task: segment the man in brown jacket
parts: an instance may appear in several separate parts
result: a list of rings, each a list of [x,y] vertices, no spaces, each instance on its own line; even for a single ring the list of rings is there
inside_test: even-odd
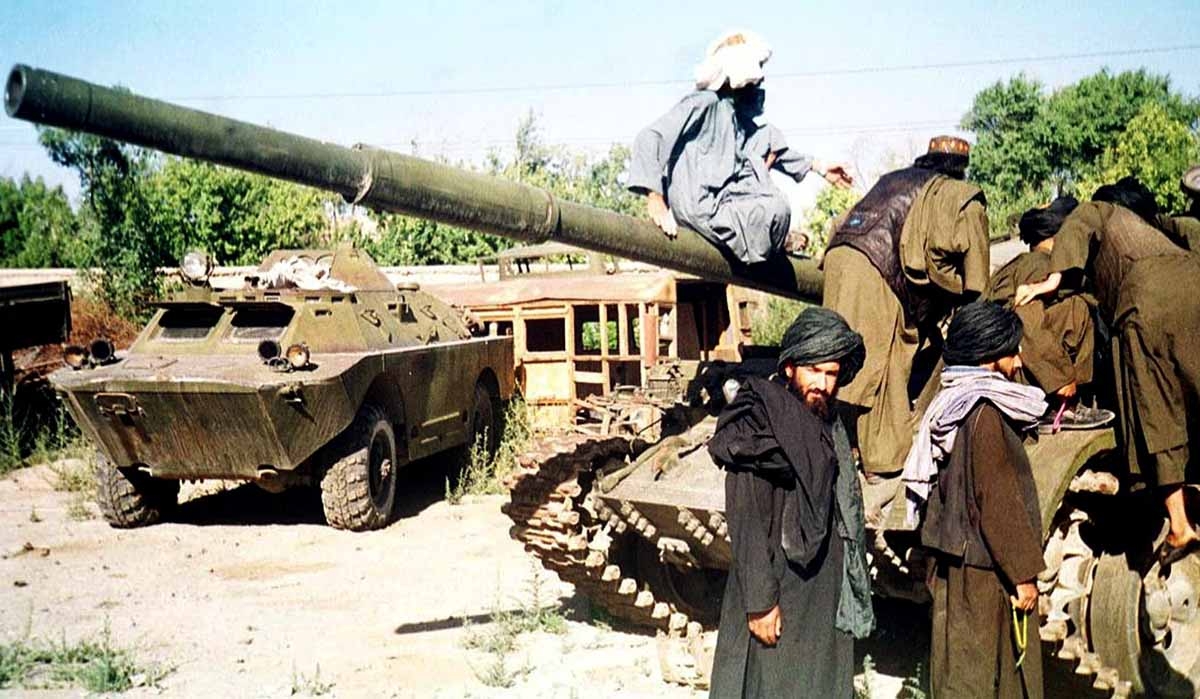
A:
[[[1190,198],[1190,206],[1185,212],[1171,216],[1161,216],[1158,220],[1159,227],[1171,237],[1177,243],[1194,252],[1200,252],[1200,166],[1193,166],[1181,177],[1181,190]]]
[[[1018,380],[1038,386],[1058,399],[1051,409],[1060,408],[1056,414],[1048,414],[1044,428],[1087,429],[1098,427],[1112,420],[1114,416],[1111,411],[1084,406],[1077,399],[1081,387],[1087,389],[1092,382],[1095,346],[1095,326],[1093,320],[1094,298],[1085,293],[1060,293],[1014,309],[1024,324],[1021,351],[1023,370]],[[1073,196],[1056,198],[1049,206],[1027,210],[1019,220],[1020,239],[1030,246],[1030,250],[1017,256],[994,273],[986,297],[1011,308],[1017,287],[1047,278],[1049,274],[1055,235],[1065,219],[1079,204]]]
[[[1020,370],[1021,321],[1013,311],[985,300],[962,307],[948,326],[941,390],[924,417],[913,450],[925,452],[909,462],[933,459],[938,466],[921,531],[921,542],[933,552],[935,564],[929,574],[933,606],[931,650],[931,687],[934,697],[969,697],[1040,698],[1043,693],[1036,577],[1044,569],[1042,529],[1036,487],[1021,435],[1045,408],[1044,393],[1035,387],[1015,385],[1010,381]],[[936,445],[953,444],[945,458]]]
[[[970,145],[960,139],[942,135],[931,140],[928,152],[907,168],[886,174],[841,221],[832,236],[824,260],[825,283],[823,305],[840,313],[872,349],[856,382],[843,390],[841,400],[856,412],[857,444],[862,465],[869,476],[899,472],[911,443],[914,423],[923,406],[920,401],[939,360],[942,337],[938,326],[954,307],[975,298],[988,287],[989,252],[985,197],[979,188],[964,181]],[[879,505],[868,504],[868,517],[876,516]]]
[[[1019,306],[1062,289],[1080,289],[1086,283],[1097,298],[1102,318],[1111,326],[1120,430],[1132,476],[1146,476],[1163,494],[1171,526],[1157,554],[1163,568],[1200,546],[1200,535],[1187,517],[1183,488],[1192,456],[1189,445],[1200,438],[1200,416],[1194,407],[1200,403],[1200,348],[1194,335],[1200,326],[1200,296],[1186,291],[1187,283],[1200,279],[1200,255],[1185,250],[1152,224],[1158,212],[1152,194],[1137,182],[1124,182],[1099,188],[1090,203],[1079,206],[1060,227],[1051,259],[1051,274],[1044,281],[1019,287],[1014,302]]]

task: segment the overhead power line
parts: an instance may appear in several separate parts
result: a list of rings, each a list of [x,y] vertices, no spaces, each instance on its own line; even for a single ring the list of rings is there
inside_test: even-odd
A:
[[[165,98],[181,101],[271,100],[290,100],[376,98],[419,96],[487,94],[525,92],[541,92],[691,85],[691,81],[676,79],[578,83],[483,86],[456,88],[429,88],[379,91],[227,95],[178,95]],[[867,66],[769,73],[770,80],[909,72],[954,69],[1023,63],[1041,63],[1098,58],[1110,58],[1171,53],[1200,50],[1200,43],[1173,46],[1104,51],[992,58],[930,63]]]

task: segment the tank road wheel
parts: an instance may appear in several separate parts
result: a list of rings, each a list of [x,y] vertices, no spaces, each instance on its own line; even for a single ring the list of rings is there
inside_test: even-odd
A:
[[[1104,662],[1114,664],[1122,677],[1132,680],[1135,690],[1162,697],[1193,697],[1200,686],[1200,556],[1193,555],[1174,564],[1166,576],[1161,575],[1156,563],[1143,578],[1137,570],[1131,570],[1123,556],[1103,555],[1097,564],[1090,601],[1090,635],[1093,646]]]
[[[323,474],[320,483],[322,504],[327,522],[335,528],[356,531],[366,531],[382,528],[390,522],[395,506],[397,486],[397,451],[395,433],[386,413],[376,406],[368,404],[362,407],[349,428],[338,438],[333,451],[335,460]]]
[[[104,455],[96,452],[96,501],[105,520],[112,526],[118,528],[131,528],[145,526],[158,522],[166,512],[177,505],[180,482],[172,480],[157,479],[135,468],[117,468]]]

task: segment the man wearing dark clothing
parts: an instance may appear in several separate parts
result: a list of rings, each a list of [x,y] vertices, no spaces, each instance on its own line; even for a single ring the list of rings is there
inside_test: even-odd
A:
[[[1200,296],[1189,292],[1188,283],[1200,278],[1200,254],[1186,251],[1153,225],[1158,211],[1153,195],[1137,181],[1123,181],[1097,189],[1092,202],[1080,205],[1062,224],[1052,256],[1051,273],[1044,281],[1019,287],[1015,298],[1018,306],[1063,288],[1075,289],[1087,284],[1097,298],[1102,319],[1111,327],[1120,436],[1132,475],[1147,476],[1163,492],[1170,526],[1157,555],[1164,568],[1200,546],[1200,534],[1188,518],[1182,485],[1190,478],[1191,446],[1200,434],[1200,349],[1194,335],[1200,324]]]
[[[1021,322],[1015,313],[991,302],[975,302],[960,309],[949,326],[944,356],[947,365],[942,378],[943,390],[933,402],[921,425],[936,425],[933,438],[923,441],[924,428],[912,448],[933,450],[939,466],[935,484],[930,492],[921,533],[921,542],[933,552],[935,564],[929,574],[933,606],[930,672],[934,698],[1040,698],[1043,694],[1036,578],[1043,569],[1041,520],[1035,483],[1019,431],[1033,426],[1029,418],[1044,409],[1044,393],[1034,387],[1012,385],[1009,380],[1020,371]],[[952,443],[947,455],[933,448]]]
[[[1081,405],[1077,399],[1080,388],[1092,383],[1095,347],[1094,298],[1081,292],[1068,293],[1064,291],[1014,309],[1023,322],[1023,332],[1020,351],[1024,370],[1017,380],[1039,386],[1049,394],[1055,394],[1060,402],[1052,406],[1042,428],[1088,429],[1101,426],[1114,419],[1111,411]],[[1011,307],[1017,289],[1020,285],[1040,281],[1049,275],[1055,235],[1065,219],[1079,203],[1074,197],[1066,196],[1057,199],[1046,207],[1027,210],[1021,217],[1019,227],[1021,240],[1030,246],[1030,250],[1017,256],[993,274],[986,298]]]
[[[865,352],[861,338],[835,312],[814,307],[802,312],[784,336],[778,374],[771,379],[748,378],[721,416],[708,450],[726,472],[726,511],[734,557],[723,601],[711,689],[712,698],[752,697],[851,697],[853,693],[853,639],[866,637],[873,627],[865,549],[861,495],[846,433],[835,415],[837,385],[849,382],[861,366]]]
[[[833,231],[823,262],[825,277],[823,305],[842,314],[872,349],[859,380],[842,393],[842,402],[856,412],[856,436],[863,469],[877,482],[876,474],[894,474],[900,470],[911,443],[913,426],[924,407],[921,400],[934,371],[942,338],[938,328],[954,307],[973,299],[986,290],[989,274],[989,253],[986,203],[982,190],[965,180],[970,145],[956,137],[940,136],[931,140],[928,152],[915,160],[913,166],[885,174]]]
[[[1160,216],[1158,220],[1159,227],[1178,244],[1194,252],[1200,253],[1200,166],[1194,166],[1184,173],[1181,179],[1181,189],[1190,201],[1189,207],[1185,212],[1171,216]]]

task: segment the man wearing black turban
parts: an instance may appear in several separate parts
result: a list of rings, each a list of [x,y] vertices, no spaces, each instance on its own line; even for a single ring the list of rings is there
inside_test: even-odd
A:
[[[1062,293],[1016,308],[1024,329],[1021,344],[1023,371],[1019,379],[1037,386],[1061,399],[1064,408],[1057,418],[1058,425],[1066,429],[1080,429],[1096,427],[1112,419],[1111,412],[1078,405],[1076,399],[1081,386],[1085,387],[1092,382],[1095,335],[1093,316],[1094,299],[1082,293]],[[1019,230],[1021,240],[1030,246],[1030,250],[1017,256],[994,274],[985,298],[1011,307],[1017,286],[1042,280],[1048,276],[1055,235],[1065,219],[1079,203],[1073,196],[1060,197],[1047,206],[1028,210],[1020,217]]]
[[[1177,243],[1194,252],[1200,253],[1200,165],[1196,165],[1187,170],[1181,178],[1181,190],[1190,202],[1188,208],[1181,213],[1169,216],[1160,216],[1157,223],[1160,228]]]
[[[1043,281],[1019,286],[1014,300],[1017,306],[1059,293],[1061,289],[1090,291],[1097,299],[1101,318],[1111,328],[1120,437],[1135,488],[1145,483],[1157,486],[1164,498],[1170,525],[1158,552],[1162,569],[1200,546],[1200,533],[1189,519],[1182,486],[1194,478],[1195,455],[1190,446],[1200,440],[1200,346],[1196,341],[1196,329],[1200,327],[1200,296],[1191,288],[1200,277],[1200,254],[1187,251],[1144,218],[1153,208],[1139,188],[1124,181],[1098,189],[1091,202],[1078,206],[1060,227],[1051,257],[1051,274]]]
[[[904,473],[909,488],[930,484],[920,542],[933,552],[934,568],[929,579],[933,605],[930,673],[932,694],[936,697],[966,697],[1041,698],[1042,682],[1036,576],[1044,569],[1037,489],[1019,432],[1031,427],[1045,408],[1042,390],[1010,382],[1020,370],[1021,319],[1012,311],[992,302],[975,302],[958,310],[948,329],[940,391],[924,416]],[[921,464],[934,467],[931,475]]]
[[[835,409],[838,387],[852,380],[866,358],[862,339],[836,312],[812,307],[801,313],[783,337],[777,373],[770,379],[748,378],[720,416],[708,451],[726,472],[726,510],[733,560],[723,601],[711,689],[711,697],[851,697],[853,693],[853,638],[865,638],[873,627],[861,494],[848,438]]]

